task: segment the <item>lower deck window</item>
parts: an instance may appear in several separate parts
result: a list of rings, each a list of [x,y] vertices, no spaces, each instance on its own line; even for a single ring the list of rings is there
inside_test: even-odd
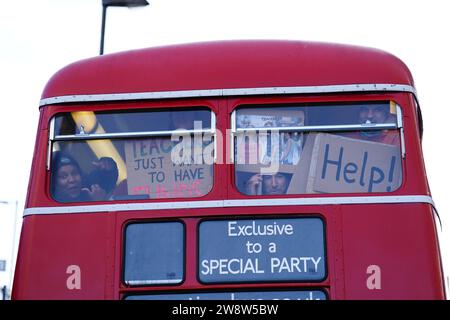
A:
[[[128,225],[125,232],[124,277],[124,282],[129,285],[148,285],[177,284],[182,282],[184,277],[184,225],[180,222],[159,222],[157,223],[136,223]]]

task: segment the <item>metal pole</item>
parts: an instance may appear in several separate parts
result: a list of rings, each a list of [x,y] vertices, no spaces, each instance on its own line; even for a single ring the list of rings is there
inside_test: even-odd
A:
[[[105,31],[106,17],[106,13],[107,7],[108,6],[102,5],[102,19],[101,36],[100,51],[100,55],[103,55],[104,49],[104,39]]]
[[[3,298],[2,296],[2,300],[6,300],[6,285],[1,288],[2,294]]]

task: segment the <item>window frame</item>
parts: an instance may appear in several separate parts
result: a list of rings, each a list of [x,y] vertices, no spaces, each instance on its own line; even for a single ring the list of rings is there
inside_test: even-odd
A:
[[[241,196],[252,197],[252,196],[244,193],[237,188],[235,176],[236,172],[235,151],[236,144],[235,139],[238,134],[243,134],[246,132],[252,132],[278,130],[280,133],[285,132],[336,132],[390,130],[398,130],[400,145],[401,160],[406,159],[406,148],[402,107],[397,102],[392,99],[388,100],[381,100],[352,100],[328,101],[324,102],[316,101],[313,102],[303,101],[297,103],[293,101],[285,102],[281,101],[273,102],[249,103],[240,103],[234,106],[231,111],[230,120],[230,139],[229,146],[230,160],[233,166],[233,187]],[[310,126],[288,127],[237,128],[237,112],[241,109],[266,109],[273,110],[277,108],[301,107],[306,108],[313,108],[316,106],[333,106],[359,104],[384,103],[395,106],[396,112],[396,122],[385,124],[363,124],[341,125],[318,125]],[[281,196],[307,195],[307,193],[294,193],[292,194],[285,194]],[[404,164],[402,164],[402,181],[404,176]],[[402,187],[403,181],[400,185],[396,190]],[[266,195],[258,195],[259,198]]]
[[[169,137],[173,134],[179,135],[210,134],[214,145],[214,150],[212,166],[217,163],[217,124],[216,115],[213,109],[207,105],[198,105],[194,106],[179,106],[179,108],[169,108],[165,107],[153,108],[140,108],[126,109],[125,112],[130,110],[150,113],[159,111],[176,112],[182,112],[188,110],[204,110],[210,112],[210,128],[198,130],[194,129],[179,130],[151,131],[130,132],[94,133],[95,134],[84,133],[65,135],[56,135],[55,125],[56,119],[59,115],[80,111],[86,111],[108,113],[115,114],[120,113],[124,110],[118,110],[114,109],[108,110],[75,110],[58,112],[52,115],[49,122],[46,162],[46,171],[50,173],[52,169],[51,166],[54,143],[59,142],[81,141],[113,139],[153,138],[158,137]],[[203,197],[210,193],[214,186],[214,176],[211,187],[208,193],[200,197]],[[59,203],[53,196],[51,191],[49,193],[51,199]],[[51,188],[52,181],[50,181],[49,188]],[[144,200],[155,200],[150,198]],[[181,198],[188,199],[191,197]]]
[[[125,287],[130,288],[146,287],[165,286],[179,286],[183,284],[186,280],[186,260],[187,252],[186,254],[187,246],[187,228],[185,222],[181,219],[174,220],[137,220],[129,221],[124,225],[122,235],[122,255],[121,278],[121,282]],[[182,259],[182,269],[183,275],[181,281],[178,282],[164,281],[155,282],[155,280],[130,280],[136,283],[130,283],[125,279],[126,265],[126,248],[127,240],[126,234],[128,227],[132,225],[145,224],[161,224],[163,223],[177,223],[181,225],[183,234],[182,235],[182,248],[183,252]]]

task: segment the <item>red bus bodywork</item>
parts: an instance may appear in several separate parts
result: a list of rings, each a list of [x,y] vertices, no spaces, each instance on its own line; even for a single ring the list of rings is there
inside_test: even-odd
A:
[[[275,290],[294,288],[320,289],[325,291],[329,299],[445,299],[444,284],[436,226],[436,218],[431,204],[424,202],[292,205],[280,206],[250,206],[122,211],[74,213],[55,213],[51,209],[68,206],[53,200],[50,194],[50,173],[46,169],[48,151],[49,121],[56,113],[80,110],[116,110],[184,107],[206,105],[216,114],[218,131],[229,129],[231,112],[239,105],[303,102],[394,101],[402,107],[407,156],[403,160],[403,183],[395,192],[383,194],[360,194],[356,196],[421,196],[430,197],[421,146],[418,106],[414,94],[400,88],[414,86],[411,73],[399,59],[382,51],[352,46],[294,41],[227,41],[151,48],[107,55],[84,60],[65,67],[51,78],[42,95],[40,115],[14,281],[13,299],[122,299],[126,294],[144,292],[211,292],[242,289]],[[231,284],[201,284],[197,277],[197,225],[202,219],[216,217],[276,217],[313,215],[322,217],[325,227],[327,274],[325,280],[318,282],[300,282]],[[162,221],[181,220],[186,227],[185,254],[185,278],[182,284],[132,287],[121,282],[124,226],[131,221],[151,220]],[[194,201],[224,200],[245,200],[250,198],[237,191],[234,185],[234,164],[216,164],[214,168],[214,184],[210,193]],[[67,268],[77,264],[81,270],[81,289],[71,291],[66,285],[68,277]],[[369,277],[368,268],[373,265],[381,267],[381,289],[368,289],[367,282]],[[316,198],[339,197],[352,199],[356,194],[308,195],[286,195],[281,198]],[[161,200],[138,200],[134,202],[157,202]],[[112,202],[97,202],[93,205],[110,204]],[[93,203],[77,204],[89,207]],[[185,202],[189,199],[173,199]]]

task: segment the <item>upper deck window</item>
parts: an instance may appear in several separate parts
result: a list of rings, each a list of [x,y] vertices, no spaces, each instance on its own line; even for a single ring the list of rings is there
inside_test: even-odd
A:
[[[263,107],[255,106],[238,108],[233,114],[232,131],[235,136],[234,144],[235,180],[238,191],[247,195],[269,195],[292,194],[390,192],[395,190],[401,185],[402,179],[401,161],[402,157],[402,130],[401,109],[393,102],[364,103],[359,104],[278,106]]]
[[[111,200],[202,197],[211,190],[213,182],[213,171],[215,116],[210,110],[198,108],[187,110],[108,112],[77,111],[58,114],[51,121],[50,143],[52,152],[51,163],[51,193],[54,199],[61,202],[100,201]]]

